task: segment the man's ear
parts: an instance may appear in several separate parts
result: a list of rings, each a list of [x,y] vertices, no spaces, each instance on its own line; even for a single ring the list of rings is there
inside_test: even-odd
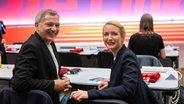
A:
[[[35,22],[35,27],[38,27],[39,23],[37,22]]]

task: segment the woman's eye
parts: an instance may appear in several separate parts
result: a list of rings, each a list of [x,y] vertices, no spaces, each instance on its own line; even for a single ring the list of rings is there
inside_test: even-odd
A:
[[[108,36],[108,33],[105,33],[102,35],[107,36]]]
[[[114,36],[118,35],[118,33],[114,32],[110,33]]]

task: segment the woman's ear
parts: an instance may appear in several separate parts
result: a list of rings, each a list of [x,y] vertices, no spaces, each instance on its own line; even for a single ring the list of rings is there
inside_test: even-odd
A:
[[[123,37],[121,38],[122,44],[125,40],[125,37]]]

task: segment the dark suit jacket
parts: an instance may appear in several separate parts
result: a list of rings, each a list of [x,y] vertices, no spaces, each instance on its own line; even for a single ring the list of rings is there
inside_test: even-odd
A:
[[[95,90],[95,89],[88,91],[89,99],[120,99],[125,101],[129,104],[158,104],[152,93],[144,82],[142,78],[140,69],[139,65],[137,61],[136,55],[130,50],[123,45],[119,52],[118,53],[114,63],[112,67],[109,85],[109,88],[107,88],[103,90]]]
[[[55,104],[59,104],[59,95],[58,93],[54,91],[54,79],[57,79],[57,74],[55,65],[49,50],[48,49],[46,45],[39,35],[35,32],[34,34],[30,36],[30,37],[22,46],[16,61],[15,68],[11,82],[11,84],[14,90],[23,92],[26,91],[38,89],[36,90],[42,90],[48,93],[51,97],[54,103]],[[53,49],[55,55],[60,67],[60,64],[58,54],[54,42],[52,42],[51,45]]]
[[[7,64],[7,56],[5,50],[4,43],[0,43],[0,48],[1,60],[2,65],[3,64]]]
[[[45,92],[40,90],[33,90],[26,92],[20,93],[16,91],[9,87],[5,87],[1,89],[0,94],[0,104],[53,104],[51,97]]]

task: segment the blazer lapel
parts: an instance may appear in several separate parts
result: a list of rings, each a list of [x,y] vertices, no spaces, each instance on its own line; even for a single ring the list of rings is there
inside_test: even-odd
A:
[[[57,73],[55,64],[52,58],[52,56],[48,48],[45,43],[38,34],[36,35],[39,40],[41,41],[40,44],[43,50],[44,50],[44,54],[47,54],[45,56],[49,62],[52,68],[54,75],[57,76]],[[52,48],[53,48],[53,47],[52,46]],[[54,54],[55,54],[55,53],[54,52]]]

